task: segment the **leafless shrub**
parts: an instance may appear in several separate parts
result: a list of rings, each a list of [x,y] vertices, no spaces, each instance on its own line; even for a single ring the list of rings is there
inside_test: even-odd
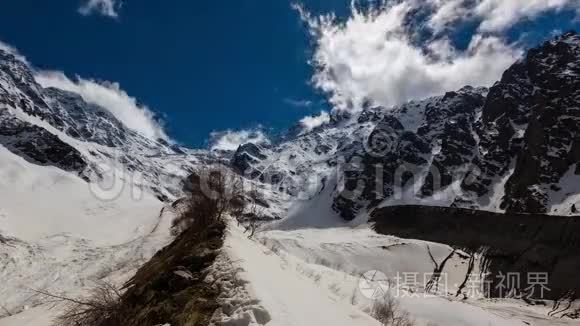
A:
[[[0,304],[0,309],[2,309],[7,315],[8,316],[12,316],[12,313],[5,307],[1,305]]]
[[[187,181],[189,193],[184,207],[172,224],[172,233],[176,235],[191,227],[197,227],[201,228],[206,227],[222,219],[226,213],[236,216],[242,214],[245,205],[244,186],[242,178],[223,165],[201,166],[191,174]]]
[[[248,210],[244,215],[245,218],[244,225],[245,230],[244,233],[248,233],[248,238],[251,239],[255,234],[258,225],[258,221],[262,213],[262,209],[258,206],[256,202],[252,200],[248,206]]]
[[[121,302],[121,293],[115,286],[107,282],[99,282],[91,291],[90,295],[84,299],[74,299],[63,296],[57,295],[44,291],[35,291],[45,297],[51,302],[57,305],[64,305],[63,312],[53,320],[53,326],[120,326],[123,313]]]
[[[414,322],[411,318],[408,312],[402,309],[396,299],[389,294],[387,294],[383,299],[375,301],[372,307],[371,315],[380,322],[383,326],[413,326]]]

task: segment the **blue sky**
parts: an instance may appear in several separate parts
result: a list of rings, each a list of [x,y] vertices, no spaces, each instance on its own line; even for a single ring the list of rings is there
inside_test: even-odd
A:
[[[0,40],[13,46],[39,69],[63,71],[70,79],[76,75],[89,79],[117,82],[124,91],[162,116],[166,123],[166,131],[172,139],[193,147],[203,145],[212,131],[253,128],[259,125],[277,130],[289,127],[303,117],[340,105],[341,99],[331,95],[350,93],[341,88],[348,83],[311,83],[315,70],[308,62],[316,55],[330,62],[317,62],[328,66],[357,64],[365,58],[334,59],[333,52],[342,50],[312,46],[308,28],[289,2],[280,0],[198,1],[160,1],[146,0],[117,2],[114,7],[116,18],[96,10],[80,14],[79,9],[87,0],[64,0],[56,1],[20,0],[3,2],[0,6]],[[551,35],[552,31],[578,28],[575,7],[542,11],[531,18],[519,19],[492,32],[506,38],[506,45],[519,40],[518,48],[532,46]],[[350,14],[349,1],[337,0],[304,1],[304,6],[316,22],[317,16],[335,11],[345,22]],[[467,46],[481,22],[474,21],[459,24],[447,33],[456,47],[461,50]],[[371,98],[376,95],[380,104],[382,96],[406,101],[410,95],[377,94],[371,92],[363,95]],[[368,83],[381,83],[380,79],[373,78]],[[330,104],[326,99],[324,92],[330,93]],[[329,76],[319,74],[319,81]]]

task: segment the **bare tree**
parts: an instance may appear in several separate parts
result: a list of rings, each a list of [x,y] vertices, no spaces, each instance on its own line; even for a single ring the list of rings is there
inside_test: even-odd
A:
[[[244,233],[249,232],[248,239],[252,239],[255,234],[258,225],[258,221],[261,215],[261,210],[260,208],[255,201],[252,201],[249,206],[249,209],[247,213],[246,212],[247,219],[245,222],[245,227],[244,225],[245,230]]]
[[[245,199],[244,184],[242,178],[223,165],[219,164],[218,165],[198,167],[189,177],[187,181],[187,186],[189,193],[185,205],[173,223],[174,234],[178,234],[192,226],[199,227],[205,227],[223,219],[226,214],[241,215],[244,210],[246,200]]]
[[[383,326],[413,326],[414,323],[410,316],[408,312],[400,308],[399,303],[388,293],[384,298],[375,301],[372,307],[371,315],[380,322]]]
[[[243,225],[244,229],[244,233],[249,233],[248,237],[249,239],[253,238],[257,229],[259,221],[263,218],[263,208],[257,202],[261,201],[259,192],[255,188],[247,191],[245,198],[246,202],[242,211],[242,214],[237,215],[238,226]]]
[[[0,308],[8,315],[6,316],[12,316],[12,314],[5,306],[1,305],[0,304]]]
[[[121,326],[121,318],[123,314],[121,302],[121,293],[115,286],[107,282],[99,282],[91,291],[90,295],[84,299],[74,299],[40,290],[34,290],[39,294],[45,297],[51,302],[58,305],[64,305],[64,309],[62,313],[54,319],[53,326]]]

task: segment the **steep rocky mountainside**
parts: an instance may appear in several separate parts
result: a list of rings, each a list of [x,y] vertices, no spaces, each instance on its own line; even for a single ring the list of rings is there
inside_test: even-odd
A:
[[[133,178],[132,183],[143,186],[162,200],[173,199],[181,194],[181,181],[197,163],[215,162],[231,155],[232,168],[268,187],[264,197],[271,197],[275,208],[272,218],[279,218],[294,198],[313,199],[330,186],[333,190],[331,207],[345,219],[350,220],[377,206],[404,204],[423,204],[472,208],[495,211],[570,214],[578,198],[580,174],[580,122],[580,35],[568,33],[529,52],[504,73],[502,79],[489,89],[467,86],[454,92],[389,108],[367,106],[359,112],[333,112],[330,121],[310,130],[297,126],[274,145],[244,144],[234,154],[185,149],[162,140],[151,140],[126,127],[108,110],[86,101],[77,94],[53,88],[43,88],[35,81],[32,69],[9,53],[0,50],[0,144],[34,164],[54,166],[77,174],[86,180],[105,180],[111,172],[117,178]]]
[[[393,108],[367,107],[357,113],[334,112],[330,122],[312,130],[294,131],[294,136],[274,146],[244,145],[233,155],[232,164],[237,170],[249,177],[274,185],[273,189],[291,197],[314,198],[326,187],[333,187],[332,208],[345,219],[350,220],[375,207],[403,204],[421,204],[470,208],[502,212],[528,212],[567,215],[576,213],[575,205],[580,199],[580,119],[580,35],[571,32],[529,51],[527,55],[507,70],[500,81],[488,89],[467,86],[457,91],[420,101],[413,101]]]
[[[513,163],[513,170],[505,185],[505,196],[501,207],[512,212],[548,212],[557,193],[571,191],[559,185],[564,175],[571,170],[574,175],[580,175],[580,128],[580,36],[570,33],[556,40],[549,42],[538,48],[530,50],[525,59],[515,64],[505,72],[500,82],[491,89],[482,114],[480,137],[482,149],[474,162],[484,173],[478,181],[484,184],[508,169]],[[485,189],[480,187],[472,190],[480,197],[485,194]]]
[[[213,161],[217,159],[213,154],[202,150],[189,150],[160,139],[152,140],[128,128],[115,117],[109,110],[92,103],[88,103],[78,94],[54,88],[42,88],[35,80],[32,68],[9,53],[0,50],[0,144],[18,155],[35,164],[53,166],[77,174],[87,181],[97,182],[113,178],[132,179],[130,183],[143,187],[152,192],[161,200],[173,199],[181,195],[180,182],[191,170],[194,165],[208,160]]]

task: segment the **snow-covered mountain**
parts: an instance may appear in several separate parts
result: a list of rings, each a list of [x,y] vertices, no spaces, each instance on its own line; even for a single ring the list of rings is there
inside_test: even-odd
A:
[[[124,125],[110,110],[86,101],[78,94],[54,88],[44,88],[36,82],[34,69],[10,53],[0,50],[0,264],[0,318],[9,315],[17,315],[28,307],[34,307],[44,302],[34,291],[46,289],[75,296],[96,281],[104,278],[124,280],[157,251],[171,240],[169,229],[174,214],[166,203],[182,196],[182,181],[198,163],[215,160],[214,154],[204,150],[189,150],[160,139],[150,139]]]
[[[113,180],[139,187],[165,201],[179,197],[182,190],[181,180],[188,175],[196,164],[221,160],[229,156],[234,170],[269,187],[264,196],[275,198],[270,218],[278,219],[296,200],[309,200],[332,189],[330,207],[348,221],[374,207],[405,203],[463,207],[498,211],[570,214],[578,193],[577,185],[580,141],[578,136],[580,125],[579,81],[580,67],[580,35],[568,33],[537,48],[507,70],[501,80],[489,89],[467,86],[455,92],[390,108],[367,106],[358,112],[333,112],[329,121],[311,130],[297,126],[273,145],[243,144],[234,154],[187,149],[160,139],[150,139],[127,127],[107,109],[86,101],[78,94],[54,88],[43,88],[35,80],[34,72],[28,65],[7,52],[0,51],[0,144],[11,152],[34,164],[56,167],[77,175],[89,183],[105,183]]]
[[[287,193],[293,197],[306,193],[307,197],[317,196],[317,190],[333,186],[331,205],[344,219],[351,220],[374,207],[401,204],[421,204],[470,208],[504,212],[528,212],[567,215],[576,213],[574,206],[579,200],[580,153],[580,36],[571,32],[529,51],[527,55],[507,70],[500,81],[488,89],[467,86],[455,92],[390,108],[366,107],[356,113],[334,112],[330,122],[306,133],[294,132],[296,136],[271,147],[250,144],[240,147],[232,159],[232,164],[239,172],[274,185],[273,189]]]
[[[134,178],[131,183],[153,193],[161,200],[176,199],[181,193],[180,181],[191,171],[191,167],[197,163],[216,159],[208,151],[186,149],[162,139],[151,139],[127,127],[108,110],[93,103],[88,103],[78,94],[55,88],[43,88],[36,82],[32,68],[9,53],[0,50],[0,98],[1,132],[0,144],[9,150],[34,163],[42,165],[51,165],[76,174],[88,181],[96,182],[108,177]]]
[[[169,231],[175,213],[170,203],[183,194],[183,180],[197,165],[225,161],[255,187],[258,219],[271,220],[256,237],[257,241],[249,240],[239,225],[230,225],[223,249],[211,273],[231,275],[234,261],[239,263],[255,293],[242,291],[243,297],[223,298],[222,324],[240,325],[265,324],[271,319],[284,325],[332,324],[337,325],[379,325],[368,314],[368,302],[353,293],[362,272],[380,269],[393,278],[400,272],[426,273],[445,270],[453,279],[452,295],[462,291],[456,286],[467,279],[475,262],[485,258],[446,245],[379,234],[367,227],[369,212],[378,207],[408,204],[462,207],[502,212],[535,212],[574,216],[580,196],[580,36],[570,32],[533,50],[504,73],[502,79],[490,88],[465,86],[457,91],[388,108],[367,105],[356,112],[335,111],[319,127],[296,125],[277,141],[269,144],[246,143],[233,152],[186,149],[163,139],[152,139],[128,127],[109,109],[90,102],[77,93],[55,88],[44,88],[36,81],[34,69],[10,53],[0,50],[0,282],[0,325],[49,325],[52,313],[33,289],[45,289],[72,296],[80,294],[95,281],[105,279],[124,282],[159,249],[174,240]],[[401,300],[423,326],[435,321],[447,325],[520,325],[522,321],[545,325],[555,324],[547,307],[539,309],[521,306],[519,302],[459,302],[438,297]],[[302,299],[305,295],[319,302],[315,307]],[[569,307],[556,313],[563,316]]]

